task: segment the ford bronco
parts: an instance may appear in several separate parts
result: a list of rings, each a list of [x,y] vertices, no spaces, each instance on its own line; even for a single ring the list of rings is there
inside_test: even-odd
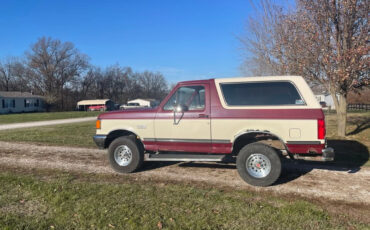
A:
[[[103,113],[98,118],[96,122],[96,134],[93,139],[100,148],[108,148],[108,155],[110,163],[113,169],[122,173],[129,173],[138,169],[144,161],[221,161],[225,162],[236,161],[236,167],[241,178],[251,185],[260,186],[268,186],[272,184],[279,178],[282,167],[281,159],[286,158],[309,160],[330,161],[334,160],[334,150],[326,145],[325,134],[326,130],[323,111],[308,85],[302,77],[296,76],[275,76],[271,77],[254,77],[215,79],[179,82],[158,107],[153,109],[136,109]]]

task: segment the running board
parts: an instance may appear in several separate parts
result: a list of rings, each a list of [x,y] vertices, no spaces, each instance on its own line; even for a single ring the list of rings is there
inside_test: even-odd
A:
[[[223,161],[226,155],[215,155],[195,154],[145,154],[144,159],[144,161],[200,161],[205,162],[203,161],[218,162]]]

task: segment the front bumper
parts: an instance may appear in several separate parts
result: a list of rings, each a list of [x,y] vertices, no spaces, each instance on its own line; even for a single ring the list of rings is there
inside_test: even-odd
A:
[[[105,145],[106,135],[95,135],[93,138],[93,139],[96,144],[100,149],[104,149],[105,147]]]

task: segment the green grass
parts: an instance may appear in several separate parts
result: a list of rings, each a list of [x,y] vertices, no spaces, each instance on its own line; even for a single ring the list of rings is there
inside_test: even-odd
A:
[[[0,140],[3,141],[30,142],[43,144],[48,145],[70,146],[83,147],[96,147],[95,143],[94,143],[92,138],[95,133],[95,122],[80,122],[82,123],[77,123],[58,125],[38,127],[31,128],[21,129],[8,130],[0,131]]]
[[[11,114],[4,114],[0,115],[0,124],[7,124],[24,122],[41,121],[52,120],[61,119],[76,118],[89,117],[96,116],[102,112],[95,111],[93,112],[84,112],[74,111],[72,112],[53,112],[33,113]]]
[[[130,181],[126,176],[107,176],[86,174],[79,175],[49,171],[42,173],[33,171],[31,176],[24,173],[4,172],[0,173],[0,223],[0,229],[148,229],[201,229],[322,229],[345,228],[366,228],[366,223],[356,220],[344,215],[333,214],[309,201],[294,199],[279,198],[259,192],[237,191],[233,190],[227,191],[214,188],[209,189],[187,185],[146,182]]]

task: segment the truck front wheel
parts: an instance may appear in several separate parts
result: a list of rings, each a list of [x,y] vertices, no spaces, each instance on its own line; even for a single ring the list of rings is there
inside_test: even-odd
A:
[[[281,161],[279,156],[277,152],[271,147],[261,143],[253,143],[245,146],[241,149],[237,157],[237,169],[239,174],[243,180],[252,185],[257,186],[268,186],[272,184],[279,178],[281,171]]]
[[[143,162],[143,158],[144,158],[143,154],[139,149],[135,142],[132,138],[128,137],[119,137],[114,140],[109,146],[108,153],[109,161],[112,167],[116,172],[123,173],[130,173],[135,171],[140,168]]]

